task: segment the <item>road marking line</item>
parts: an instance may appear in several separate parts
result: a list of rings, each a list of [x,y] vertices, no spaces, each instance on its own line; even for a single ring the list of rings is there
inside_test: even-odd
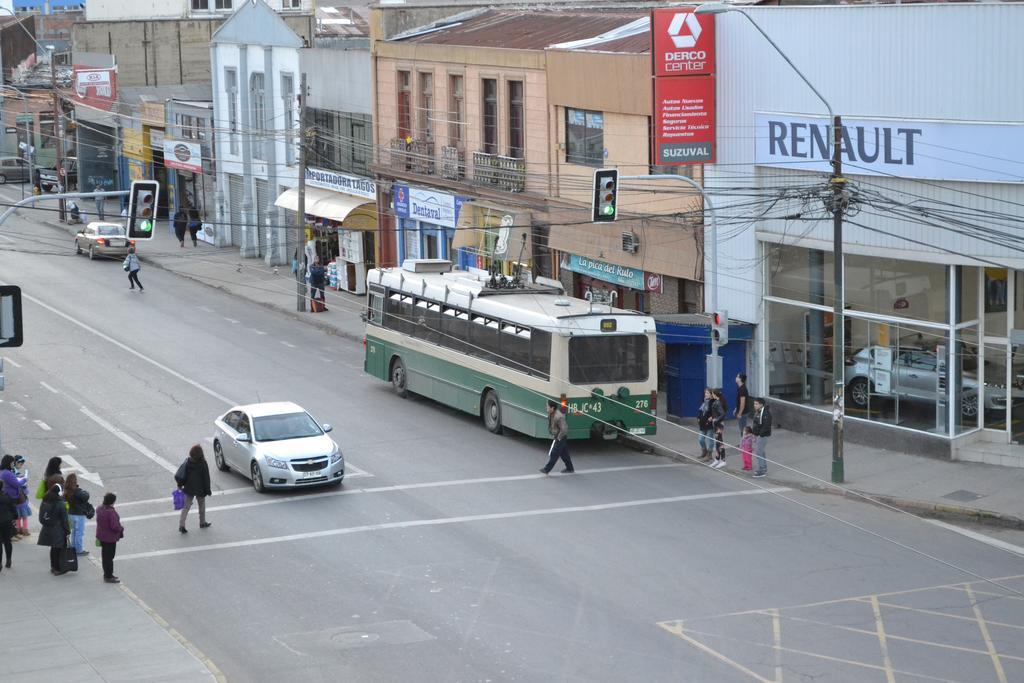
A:
[[[16,368],[20,368],[21,366],[20,364],[14,361],[9,357],[5,356],[4,361],[9,364]]]
[[[305,540],[384,530],[453,525],[462,523],[524,518],[564,514],[634,508],[644,506],[786,492],[789,488],[776,488],[751,489],[648,499],[642,499],[599,504],[536,509],[519,511],[392,522],[331,529],[319,531],[179,548],[175,548],[129,554],[118,557],[122,561],[263,545]]]
[[[296,345],[290,343],[290,342],[285,341],[281,340],[280,343],[290,348],[297,348]]]
[[[204,305],[199,307],[201,311],[202,310],[209,313],[214,313],[214,309],[211,308],[207,306]]]
[[[178,468],[165,459],[155,453],[129,435],[89,410],[83,406],[80,411],[95,422],[141,454],[172,474],[176,472]]]
[[[11,404],[13,406],[17,409],[21,411],[26,411],[26,409],[20,402],[16,401],[12,401]]]
[[[226,317],[224,317],[224,320],[228,321],[230,323],[235,324],[239,324],[239,320]]]
[[[973,617],[951,614],[935,610],[920,608],[909,607],[895,603],[884,602],[880,602],[880,605],[889,608],[926,614],[958,620],[976,621]],[[1016,624],[988,620],[988,624],[994,625],[1006,628],[1020,630],[1024,630],[1024,626]],[[863,602],[866,598],[858,598],[858,600]],[[884,597],[884,593],[879,595]]]
[[[743,673],[749,676],[756,681],[763,683],[775,683],[760,675],[736,661],[686,634],[681,625],[672,626],[663,623],[658,625],[666,631],[689,643],[696,648]]]
[[[62,460],[66,465],[66,469],[64,470],[65,476],[70,472],[76,472],[78,477],[84,479],[93,483],[97,486],[103,488],[103,483],[99,474],[88,470],[74,458],[68,454],[62,454]]]
[[[117,508],[120,509],[130,506],[136,506],[154,504],[166,504],[168,500],[167,495],[159,498],[139,500],[126,502],[117,501]],[[253,491],[252,486],[246,486],[237,488],[218,490],[212,491],[212,496],[220,496],[238,493],[242,492]],[[173,514],[180,514],[180,511],[177,511]],[[125,520],[130,519],[126,517]]]
[[[70,450],[77,450],[77,446],[73,443],[69,441],[61,441],[62,445],[66,448]]]
[[[220,511],[262,506],[329,497],[388,492],[490,483],[497,483],[549,478],[555,475],[528,474],[520,475],[415,483],[353,489],[337,490],[264,499],[209,508],[208,511]],[[623,466],[582,470],[577,470],[575,475],[556,475],[559,476],[578,476],[582,474],[599,474],[632,470],[682,467],[682,463],[669,463],[652,465]],[[122,521],[135,521],[175,516],[179,512],[163,512],[122,518]]]
[[[948,530],[980,542],[1024,557],[1024,547],[1008,543],[977,532],[966,529],[939,520],[931,519],[926,520],[935,525]]]
[[[870,601],[875,621],[876,635],[879,641],[881,653],[883,657],[883,665],[885,670],[887,683],[895,683],[895,676],[889,652],[884,625],[877,596],[873,595]]]
[[[252,328],[247,328],[249,329],[253,332],[257,334],[262,336],[267,334],[267,332],[258,329]]]
[[[40,385],[49,391],[54,394],[59,394],[60,392],[56,389],[44,381],[40,381]]]
[[[357,476],[373,476],[368,472],[358,467],[346,460],[345,465],[346,477]]]
[[[780,613],[778,609],[770,610],[772,621],[773,643],[773,655],[775,679],[775,683],[782,683],[783,679],[781,628]]]
[[[165,372],[214,398],[215,398],[230,406],[238,405],[238,403],[159,362],[104,333],[40,300],[23,292],[23,298],[70,322]]]
[[[1007,678],[998,653],[991,638],[987,625],[979,606],[976,598],[969,584],[965,588],[968,597],[987,650],[992,660],[996,675],[1000,683],[1007,683]]]
[[[41,420],[37,419],[33,421],[38,427],[44,431],[51,431],[51,427],[47,424]]]

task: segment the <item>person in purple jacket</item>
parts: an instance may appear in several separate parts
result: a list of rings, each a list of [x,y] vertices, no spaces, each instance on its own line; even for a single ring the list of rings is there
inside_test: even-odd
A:
[[[104,495],[102,505],[96,510],[96,537],[101,546],[101,556],[104,581],[108,583],[120,583],[119,578],[113,574],[113,562],[118,541],[124,536],[124,530],[114,506],[116,495],[109,492]]]

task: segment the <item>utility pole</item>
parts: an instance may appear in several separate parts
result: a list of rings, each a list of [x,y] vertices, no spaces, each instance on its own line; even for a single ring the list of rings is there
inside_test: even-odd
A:
[[[307,292],[305,280],[305,265],[304,261],[305,249],[305,182],[307,159],[307,148],[305,132],[305,123],[307,92],[306,72],[300,75],[299,106],[299,132],[296,136],[299,145],[298,194],[297,216],[296,261],[297,312],[305,312]]]
[[[54,134],[57,138],[56,143],[56,167],[58,179],[62,179],[62,192],[70,191],[67,185],[68,178],[64,164],[64,131],[63,112],[60,94],[57,88],[55,50],[51,49],[50,54],[51,82],[51,90],[53,105],[53,117]],[[62,222],[66,220],[66,201],[62,198],[59,202],[59,217]]]
[[[833,374],[834,382],[833,405],[833,446],[831,482],[839,484],[844,482],[844,462],[845,362],[844,269],[843,248],[843,215],[846,201],[845,192],[846,179],[842,176],[842,116],[836,115],[833,119],[832,171],[831,176],[834,250],[833,267],[834,271],[833,322]]]

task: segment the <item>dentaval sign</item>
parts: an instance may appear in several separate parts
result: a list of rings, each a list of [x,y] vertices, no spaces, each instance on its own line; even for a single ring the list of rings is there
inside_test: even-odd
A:
[[[842,155],[846,173],[971,182],[1024,182],[1024,163],[1006,150],[1024,150],[1024,124],[925,121],[902,119],[856,119],[843,117]],[[827,118],[772,113],[755,113],[755,165],[829,172],[828,123]]]

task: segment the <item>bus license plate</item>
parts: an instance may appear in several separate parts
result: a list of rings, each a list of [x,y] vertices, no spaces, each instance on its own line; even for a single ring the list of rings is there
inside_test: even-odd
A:
[[[309,471],[303,473],[303,478],[306,479],[317,478],[323,476],[323,470],[319,470],[315,471]]]
[[[642,427],[634,427],[629,429],[629,433],[635,435],[642,435],[646,434],[646,428]]]

